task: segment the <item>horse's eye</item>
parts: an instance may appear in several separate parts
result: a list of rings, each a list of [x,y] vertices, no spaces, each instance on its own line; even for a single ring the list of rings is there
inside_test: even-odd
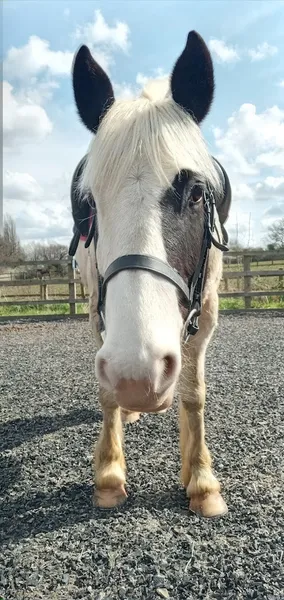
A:
[[[203,189],[201,185],[197,184],[196,184],[192,187],[191,194],[191,198],[194,203],[198,202],[202,199],[203,193]]]

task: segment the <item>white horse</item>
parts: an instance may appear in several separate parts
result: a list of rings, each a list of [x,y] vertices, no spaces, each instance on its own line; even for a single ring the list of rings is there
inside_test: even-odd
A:
[[[98,506],[113,507],[126,500],[126,469],[124,461],[122,420],[135,421],[141,412],[160,412],[170,407],[179,381],[180,403],[180,426],[181,478],[190,500],[190,509],[204,516],[223,515],[228,509],[220,493],[220,484],[212,471],[210,454],[205,441],[204,424],[205,385],[204,370],[206,349],[217,323],[218,313],[218,288],[222,273],[222,245],[215,240],[222,235],[217,206],[222,202],[222,188],[218,172],[204,142],[199,125],[209,111],[214,94],[214,76],[211,56],[203,39],[192,30],[168,80],[151,81],[137,99],[115,101],[112,85],[107,75],[93,58],[85,45],[80,48],[75,57],[73,67],[73,87],[78,112],[84,124],[94,134],[79,185],[81,194],[91,193],[96,202],[98,239],[87,248],[80,240],[76,256],[83,282],[88,288],[90,299],[90,323],[98,350],[95,359],[96,374],[100,387],[99,399],[103,410],[103,427],[96,447],[94,463],[95,481],[95,499]],[[104,321],[104,337],[100,334],[98,307],[98,276],[105,279],[103,293],[99,300],[99,311]],[[184,333],[187,329],[192,336],[184,343]]]

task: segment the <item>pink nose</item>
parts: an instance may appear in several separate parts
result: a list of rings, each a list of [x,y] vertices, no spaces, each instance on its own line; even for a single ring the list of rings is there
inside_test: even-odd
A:
[[[133,392],[137,387],[137,392],[143,388],[145,392],[160,395],[164,393],[177,379],[180,371],[180,359],[178,355],[173,354],[168,354],[159,359],[154,359],[150,365],[139,363],[135,366],[132,362],[129,366],[120,367],[115,360],[110,357],[106,358],[98,353],[96,367],[96,372],[99,383],[109,391],[120,392],[130,386]]]

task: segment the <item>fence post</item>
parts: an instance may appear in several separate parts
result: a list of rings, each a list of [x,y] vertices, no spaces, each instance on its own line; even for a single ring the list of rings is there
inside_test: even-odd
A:
[[[68,269],[69,289],[69,300],[75,300],[76,298],[76,284],[74,280],[75,278],[75,269],[73,264],[73,260],[68,263]],[[75,303],[73,303],[69,302],[69,311],[70,315],[74,315],[77,314],[77,307]],[[69,281],[72,280],[74,281]]]
[[[48,298],[48,285],[46,283],[42,284],[41,282],[40,289],[40,296],[41,300],[47,300]]]
[[[81,296],[84,300],[85,298],[85,288],[83,284],[81,283],[80,282]]]
[[[279,275],[279,288],[283,288],[283,275]],[[278,269],[282,271],[283,269],[282,267],[278,267],[280,268]]]
[[[251,271],[251,256],[249,255],[244,255],[244,260],[243,265],[244,271]],[[245,275],[244,278],[244,292],[250,292],[251,290],[251,276],[249,275]],[[251,296],[245,296],[245,308],[251,308]]]

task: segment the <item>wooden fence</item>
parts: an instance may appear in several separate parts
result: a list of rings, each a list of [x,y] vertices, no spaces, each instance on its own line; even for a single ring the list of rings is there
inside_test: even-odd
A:
[[[13,274],[9,279],[2,274],[0,281],[0,315],[2,306],[23,306],[36,307],[40,305],[52,305],[69,304],[69,314],[62,314],[61,317],[78,317],[77,304],[83,304],[88,303],[81,280],[77,274],[73,259],[71,257],[65,260],[33,261],[26,261],[22,262],[10,261],[9,264],[0,262],[0,272],[4,268],[8,271],[14,268]],[[284,250],[273,254],[269,252],[257,252],[253,251],[242,252],[230,252],[224,255],[224,265],[223,278],[225,291],[219,291],[219,298],[244,298],[245,309],[251,309],[251,298],[256,297],[266,297],[271,296],[284,297],[284,284],[283,280],[284,270]],[[30,266],[39,266],[52,266],[61,265],[67,272],[66,277],[42,278],[24,278],[23,270]],[[26,287],[29,286],[40,286],[40,299],[30,300],[20,300],[16,298],[12,300],[3,299],[2,289],[10,287]],[[258,291],[252,289],[252,277],[278,277],[279,282],[278,289],[269,289]],[[54,298],[49,298],[49,287],[63,284],[68,286],[68,295],[62,299]],[[279,268],[265,269],[251,269],[252,260],[268,263],[283,261]],[[243,280],[243,290],[229,291],[228,281],[233,279]],[[23,315],[10,316],[0,316],[0,321],[31,317]],[[236,263],[240,270],[227,270],[231,260]],[[77,284],[81,289],[81,297],[77,297]],[[17,273],[17,269],[21,269],[21,279]]]
[[[77,317],[77,304],[89,303],[85,295],[85,290],[80,278],[76,276],[76,270],[73,259],[70,258],[65,260],[23,261],[10,261],[9,264],[0,262],[0,269],[10,269],[10,279],[0,278],[0,306],[25,306],[52,305],[69,304],[69,314],[61,316]],[[40,299],[32,300],[20,300],[16,299],[10,300],[3,300],[1,290],[8,287],[21,287],[25,288],[32,286],[40,286]],[[59,265],[67,270],[67,277],[43,278],[34,278],[30,279],[24,276],[26,266],[46,266],[55,267]],[[68,285],[68,295],[63,299],[53,298],[49,299],[49,287],[56,285]],[[29,318],[29,316],[23,315],[16,316],[1,316],[0,320],[9,320],[21,318]],[[80,285],[81,291],[81,298],[77,298],[76,285]],[[14,271],[19,269],[23,277],[18,278]],[[11,276],[11,270],[14,266],[14,270]]]
[[[245,309],[251,308],[251,300],[253,297],[284,296],[284,284],[283,280],[284,270],[284,250],[276,253],[266,252],[256,252],[252,250],[251,252],[247,251],[242,253],[234,252],[230,252],[225,255],[229,258],[232,257],[241,257],[242,263],[241,261],[242,270],[236,271],[228,271],[225,267],[223,271],[223,277],[225,288],[225,292],[219,292],[219,297],[222,298],[230,297],[235,298],[244,298]],[[260,291],[252,290],[252,279],[256,277],[263,277],[267,278],[274,277],[278,277],[278,290],[267,289]],[[283,267],[272,269],[251,269],[252,259],[256,262],[275,262],[283,261]],[[228,291],[228,281],[231,279],[243,280],[243,290],[233,291]]]

